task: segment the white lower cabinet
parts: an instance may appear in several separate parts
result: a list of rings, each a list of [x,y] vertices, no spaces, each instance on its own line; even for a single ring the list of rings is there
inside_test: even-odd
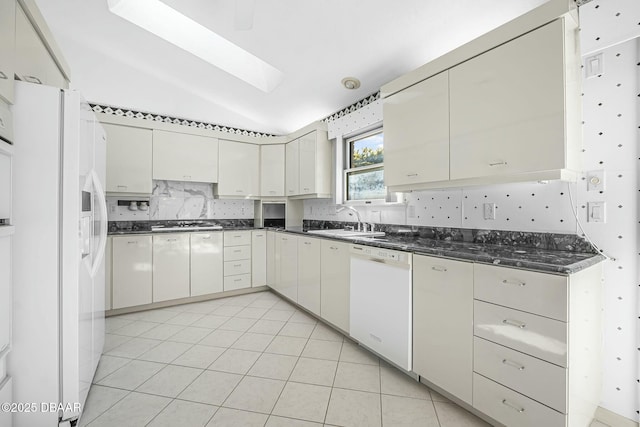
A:
[[[223,291],[223,232],[213,232],[211,233],[192,233],[190,236],[190,245],[191,251],[190,258],[191,282],[190,295],[193,296],[205,295]]]
[[[320,306],[322,318],[345,332],[349,332],[350,304],[350,259],[349,244],[338,242],[331,240],[321,240],[321,302]]]
[[[289,234],[278,234],[276,238],[276,290],[286,297],[296,302],[298,298],[298,253],[297,236]]]
[[[321,287],[320,289],[321,255],[321,240],[313,238],[301,237],[298,240],[298,295],[297,302],[303,307],[315,314],[320,315],[320,310],[321,304],[320,297]]]
[[[472,404],[473,342],[473,264],[470,263],[418,255],[413,256],[413,370],[422,377],[452,394],[467,403]]]
[[[112,256],[112,308],[116,309],[152,303],[152,235],[131,235],[112,238],[113,251]]]
[[[601,391],[601,284],[602,266],[596,265],[569,276],[532,272],[497,266],[474,264],[474,357],[473,406],[502,424],[509,426],[521,426],[576,427],[589,425],[599,404]]]
[[[251,271],[252,267],[251,262],[251,248],[252,232],[248,230],[240,231],[224,231],[224,264],[223,268],[224,274],[224,280],[223,287],[224,291],[241,289],[251,287]]]
[[[252,287],[264,286],[267,285],[267,231],[263,230],[252,230],[251,255],[252,269],[251,273],[252,277]]]
[[[153,235],[153,302],[157,302],[183,298],[190,296],[190,238],[189,234],[184,233],[182,234]]]
[[[276,283],[276,244],[275,246],[276,238],[276,232],[272,231],[267,231],[266,244],[266,283],[269,287],[274,288]]]

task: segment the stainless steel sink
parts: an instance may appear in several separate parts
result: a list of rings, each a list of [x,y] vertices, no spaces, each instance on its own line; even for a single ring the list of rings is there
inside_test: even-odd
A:
[[[380,237],[385,236],[385,232],[363,232],[351,230],[339,229],[329,229],[325,230],[309,230],[308,233],[311,234],[322,235],[332,237],[351,238],[355,239],[359,238],[363,238]]]

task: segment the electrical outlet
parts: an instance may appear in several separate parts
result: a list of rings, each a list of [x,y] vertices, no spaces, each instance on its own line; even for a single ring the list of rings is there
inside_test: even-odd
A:
[[[588,202],[587,205],[588,216],[587,221],[590,222],[597,222],[606,223],[606,202],[599,201],[601,202]]]
[[[604,170],[594,170],[592,171],[588,171],[586,175],[587,185],[587,191],[591,192],[592,191],[605,191],[605,177]]]
[[[496,218],[496,207],[495,203],[484,203],[483,207],[484,219],[487,220],[495,220]]]

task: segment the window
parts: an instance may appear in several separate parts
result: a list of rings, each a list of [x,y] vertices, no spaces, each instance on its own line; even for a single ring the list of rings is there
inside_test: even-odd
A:
[[[384,181],[384,156],[383,145],[384,147],[383,130],[380,128],[375,130],[347,139],[345,144],[346,152],[346,163],[344,173],[345,197],[345,201],[385,199],[387,193]]]

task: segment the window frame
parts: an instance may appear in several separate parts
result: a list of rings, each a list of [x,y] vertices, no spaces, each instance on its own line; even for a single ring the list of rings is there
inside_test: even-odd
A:
[[[362,172],[378,170],[384,171],[384,147],[383,150],[383,162],[370,165],[356,167],[352,167],[352,142],[359,140],[378,134],[383,134],[384,132],[383,126],[376,126],[375,128],[349,136],[343,140],[344,146],[343,145],[344,163],[342,168],[343,170],[343,186],[342,190],[343,196],[342,204],[382,204],[386,203],[386,195],[380,198],[368,199],[361,199],[355,200],[349,199],[348,182],[348,177],[350,173],[357,172]],[[387,193],[386,186],[385,187],[385,194]]]

